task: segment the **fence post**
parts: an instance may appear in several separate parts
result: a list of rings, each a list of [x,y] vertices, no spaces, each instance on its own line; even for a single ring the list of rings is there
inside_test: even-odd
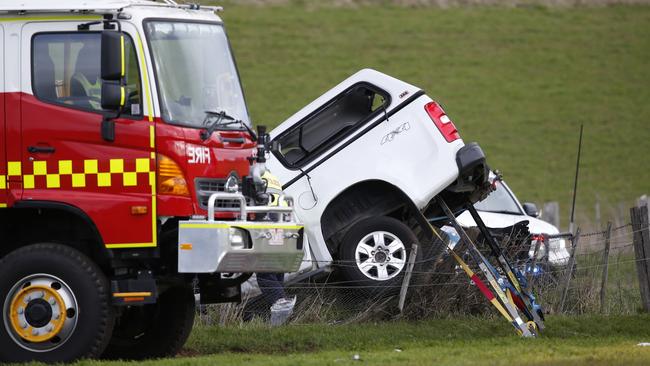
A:
[[[642,205],[630,209],[633,232],[633,238],[637,272],[641,297],[642,307],[646,312],[650,312],[650,264],[648,260],[650,257],[650,232],[648,216],[648,205]]]
[[[601,313],[605,313],[606,301],[606,296],[608,277],[608,267],[610,247],[610,243],[612,227],[612,222],[608,221],[607,227],[605,235],[605,247],[603,255],[603,272],[601,285],[600,298],[600,307]]]
[[[575,264],[575,255],[579,240],[580,236],[580,227],[578,227],[572,239],[572,247],[569,260],[568,266],[568,270],[566,276],[566,280],[561,299],[560,306],[560,313],[563,313],[566,299],[569,290]]]
[[[411,245],[411,249],[403,282],[401,287],[398,306],[400,313],[402,313],[405,301],[408,288],[411,278],[415,262],[417,258],[418,245],[414,243]]]

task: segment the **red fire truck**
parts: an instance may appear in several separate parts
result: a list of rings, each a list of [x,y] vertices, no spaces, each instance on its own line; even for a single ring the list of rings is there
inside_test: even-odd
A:
[[[270,207],[263,176],[269,137],[262,130],[254,133],[228,40],[216,8],[140,0],[84,0],[36,1],[8,0],[0,4],[0,239],[0,361],[68,361],[85,357],[130,358],[160,357],[175,354],[186,341],[193,324],[195,298],[193,289],[198,285],[203,303],[240,301],[240,284],[248,275],[225,276],[224,273],[285,272],[296,270],[302,258],[302,227],[294,221],[291,207]]]

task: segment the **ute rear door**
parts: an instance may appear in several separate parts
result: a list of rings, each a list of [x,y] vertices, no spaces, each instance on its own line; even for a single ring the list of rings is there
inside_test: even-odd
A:
[[[102,121],[100,67],[101,28],[93,26],[90,31],[78,31],[78,25],[93,19],[78,21],[29,22],[22,27],[21,42],[21,70],[21,96],[19,102],[21,113],[21,156],[15,157],[21,165],[22,197],[21,205],[60,203],[80,209],[94,222],[108,248],[134,248],[156,246],[156,238],[155,179],[154,123],[143,114],[143,88],[150,87],[142,85],[143,59],[135,26],[125,22],[121,27],[129,35],[125,42],[128,99],[122,116],[115,121],[115,141],[107,141],[102,137],[101,126]]]

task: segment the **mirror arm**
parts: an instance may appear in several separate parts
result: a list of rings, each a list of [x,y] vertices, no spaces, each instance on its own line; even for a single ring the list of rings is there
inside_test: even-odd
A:
[[[108,142],[114,142],[115,138],[115,124],[114,120],[109,117],[105,115],[102,120],[101,125],[101,134],[103,139]]]
[[[101,134],[103,139],[108,142],[115,142],[115,122],[114,120],[120,118],[121,114],[123,108],[120,108],[115,114],[114,116],[110,116],[110,112],[105,112],[102,119],[101,126]]]

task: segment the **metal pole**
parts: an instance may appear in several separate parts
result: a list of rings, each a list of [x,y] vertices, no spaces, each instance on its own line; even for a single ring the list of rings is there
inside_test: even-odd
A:
[[[569,230],[571,233],[575,233],[574,230],[574,225],[575,227],[574,220],[575,208],[577,193],[578,182],[581,151],[582,142],[583,130],[584,125],[581,124],[580,131],[578,151],[576,165],[575,177],[574,182],[574,188],[572,202]]]

